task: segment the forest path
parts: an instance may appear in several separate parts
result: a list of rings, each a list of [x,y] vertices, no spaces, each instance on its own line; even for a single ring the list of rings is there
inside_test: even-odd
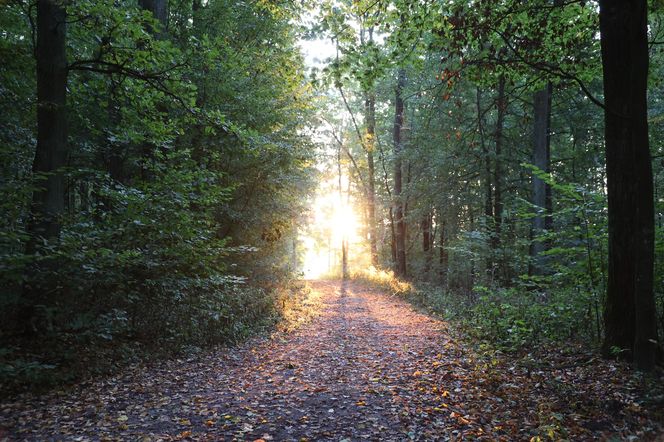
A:
[[[74,391],[50,395],[27,404],[1,404],[0,418],[10,438],[34,440],[62,439],[69,440],[297,440],[418,440],[449,439],[480,430],[478,425],[455,413],[464,387],[461,382],[469,369],[458,349],[445,331],[445,324],[415,311],[403,301],[351,282],[345,290],[339,281],[318,281],[310,283],[323,302],[322,313],[310,323],[289,334],[277,334],[272,338],[187,361],[171,361],[154,367],[130,370],[119,376],[77,387]]]

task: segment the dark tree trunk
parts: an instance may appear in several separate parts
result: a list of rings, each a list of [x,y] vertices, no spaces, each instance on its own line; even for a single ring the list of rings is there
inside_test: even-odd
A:
[[[342,258],[341,262],[342,266],[342,279],[347,280],[349,275],[348,274],[348,241],[346,235],[344,234],[341,239],[341,246]],[[338,192],[340,208],[343,205],[342,177],[342,169],[341,156],[342,146],[343,145],[339,144],[337,152],[338,183]],[[350,186],[350,180],[349,183]]]
[[[547,228],[547,218],[551,217],[548,208],[550,204],[551,192],[550,186],[533,172],[532,177],[532,202],[538,213],[532,218],[529,275],[542,275],[545,271],[542,254],[547,248],[546,242],[535,239],[542,235]],[[546,87],[534,93],[534,118],[532,164],[542,171],[550,173],[550,125],[552,85],[549,81]]]
[[[439,272],[441,284],[444,288],[447,284],[448,276],[448,256],[446,247],[445,225],[441,218],[439,222],[440,235],[439,248]]]
[[[109,142],[108,169],[109,174],[112,179],[121,183],[125,182],[124,166],[127,147],[125,143],[115,140]],[[112,77],[109,79],[110,85],[109,89],[108,110],[109,121],[111,126],[111,130],[119,130],[121,122],[121,110],[118,103],[117,84]]]
[[[425,261],[424,266],[424,272],[427,276],[431,267],[431,237],[432,239],[431,231],[432,217],[430,212],[423,217],[421,221],[422,239],[422,248],[424,256]]]
[[[396,265],[395,272],[398,277],[404,277],[407,275],[406,262],[406,252],[405,243],[406,229],[404,217],[404,202],[402,192],[402,163],[401,154],[403,146],[402,139],[402,132],[404,120],[404,104],[402,93],[406,81],[404,69],[399,69],[397,84],[395,91],[395,117],[393,137],[395,158],[394,173],[395,220],[396,248]]]
[[[164,39],[166,35],[168,23],[168,0],[139,0],[139,6],[143,9],[151,12],[153,16],[160,24],[160,29],[158,30],[150,29],[149,31],[154,34],[157,39]]]
[[[505,79],[502,75],[499,80],[496,104],[497,108],[497,117],[495,131],[495,155],[493,181],[494,189],[494,203],[493,207],[494,225],[494,234],[492,246],[496,250],[500,245],[502,222],[503,207],[502,194],[502,152],[503,138],[504,122],[506,111],[505,84]]]
[[[68,160],[66,99],[67,70],[66,51],[66,12],[61,2],[50,0],[40,0],[37,5],[37,33],[36,56],[37,78],[37,145],[32,168],[36,181],[31,204],[28,228],[31,238],[28,243],[27,251],[30,255],[35,252],[39,238],[52,239],[59,237],[61,226],[61,217],[65,209],[65,190],[63,169]]]
[[[646,0],[600,0],[600,23],[605,105],[605,138],[609,219],[609,271],[605,315],[605,338],[602,349],[608,355],[614,347],[629,350],[638,368],[648,370],[654,368],[657,345],[657,336],[653,287],[654,239],[654,213],[652,168],[649,148],[646,98],[648,67],[647,4]]]
[[[390,206],[389,211],[390,229],[390,233],[391,243],[390,241],[391,249],[391,256],[393,267],[396,268],[397,255],[396,248],[396,233],[394,217],[394,208]]]
[[[494,270],[498,279],[504,283],[507,281],[507,266],[504,260],[504,253],[500,250],[502,241],[503,204],[502,195],[502,183],[503,179],[502,162],[502,152],[504,123],[507,107],[505,92],[505,78],[502,74],[499,79],[496,102],[497,112],[497,116],[494,136],[495,148],[495,152],[493,176],[494,195],[493,214],[493,234],[491,242],[494,259]]]
[[[368,176],[368,194],[367,198],[368,220],[368,226],[370,246],[371,261],[372,265],[377,266],[378,262],[376,227],[375,183],[375,167],[373,154],[375,146],[375,95],[371,92],[367,94],[365,102],[365,109],[367,140],[366,140]]]
[[[477,88],[476,95],[476,103],[478,118],[478,128],[482,153],[484,162],[484,174],[483,178],[484,194],[484,212],[487,222],[493,219],[493,193],[491,180],[492,176],[491,169],[491,161],[489,151],[486,144],[484,128],[484,121],[483,112],[481,106],[481,89]]]
[[[159,23],[158,29],[155,29],[150,26],[147,30],[158,40],[163,40],[167,38],[168,15],[168,0],[139,0],[139,4],[141,8],[152,13],[153,16]],[[155,146],[151,143],[146,141],[142,145],[142,155],[146,163],[152,161],[154,157]],[[141,178],[144,180],[150,179],[152,175],[148,167],[143,166],[141,169]],[[163,102],[158,102],[155,107],[159,112],[163,114],[167,112],[166,108]]]

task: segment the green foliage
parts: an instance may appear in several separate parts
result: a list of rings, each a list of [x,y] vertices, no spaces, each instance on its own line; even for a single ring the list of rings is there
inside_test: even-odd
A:
[[[106,371],[154,354],[169,354],[206,345],[229,344],[270,325],[304,299],[296,294],[286,303],[281,287],[292,285],[291,247],[313,179],[314,150],[306,130],[310,125],[310,94],[291,19],[301,11],[289,2],[235,2],[216,0],[200,5],[170,3],[168,28],[133,1],[67,2],[68,109],[69,155],[61,236],[50,241],[36,238],[36,253],[26,253],[30,201],[34,187],[43,185],[43,179],[31,174],[36,132],[35,106],[36,92],[32,38],[35,11],[24,2],[12,2],[0,8],[0,53],[7,62],[0,66],[0,100],[6,110],[0,118],[0,189],[6,196],[0,204],[0,350],[0,377],[3,387],[48,385]]]

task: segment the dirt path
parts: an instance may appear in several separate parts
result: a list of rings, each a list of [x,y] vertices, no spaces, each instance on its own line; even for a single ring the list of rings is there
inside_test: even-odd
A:
[[[454,380],[464,369],[447,335],[442,331],[444,324],[415,312],[404,302],[352,285],[342,294],[339,282],[314,282],[313,289],[322,292],[323,311],[320,316],[300,330],[249,346],[190,361],[173,361],[152,369],[136,369],[121,376],[81,386],[76,390],[26,402],[0,404],[0,421],[9,439],[47,440],[51,439],[84,440],[91,439],[154,440],[158,439],[235,440],[392,440],[446,438],[459,434],[458,421],[449,409],[451,396],[460,384]]]
[[[534,435],[569,440],[618,440],[634,434],[637,440],[656,440],[661,429],[636,402],[626,369],[605,361],[585,365],[570,357],[570,362],[535,371],[509,362],[477,362],[459,347],[445,330],[446,324],[414,311],[405,301],[351,283],[343,292],[339,282],[312,282],[323,303],[322,313],[309,324],[290,334],[277,333],[273,338],[249,342],[243,347],[211,353],[194,359],[165,362],[154,367],[126,370],[122,375],[41,397],[22,397],[13,402],[0,401],[0,440],[130,440],[291,441],[422,440],[530,440]]]

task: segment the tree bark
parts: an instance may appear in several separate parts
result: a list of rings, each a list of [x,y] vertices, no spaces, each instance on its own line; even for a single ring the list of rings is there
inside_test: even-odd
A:
[[[439,250],[439,263],[440,267],[439,271],[441,284],[443,287],[447,287],[448,277],[448,254],[446,248],[446,244],[445,225],[441,216],[441,220],[439,222],[440,233]]]
[[[505,86],[505,77],[501,75],[499,79],[497,101],[496,99],[497,113],[497,117],[495,131],[494,135],[495,139],[495,155],[493,181],[494,189],[494,203],[493,207],[494,227],[493,248],[496,249],[500,246],[502,217],[503,212],[502,189],[502,152],[503,138],[504,122],[506,111]]]
[[[508,279],[506,276],[506,264],[503,257],[504,253],[500,251],[502,240],[503,205],[502,194],[502,182],[503,178],[502,165],[502,154],[504,123],[507,107],[505,93],[505,85],[506,81],[504,75],[501,75],[499,79],[496,102],[497,114],[494,136],[495,149],[494,154],[493,185],[493,230],[490,244],[492,251],[492,264],[491,273],[500,281],[504,283]]]
[[[36,56],[37,80],[37,145],[32,170],[37,181],[33,192],[28,231],[31,237],[26,250],[30,254],[34,253],[41,238],[49,240],[59,237],[61,226],[61,217],[65,209],[65,190],[63,168],[68,162],[66,96],[67,74],[66,46],[66,11],[61,2],[53,0],[40,0],[37,5],[37,33]]]
[[[532,177],[532,203],[537,211],[531,222],[531,237],[529,275],[541,275],[545,273],[544,265],[541,254],[547,250],[547,242],[536,239],[547,230],[548,207],[551,194],[550,186],[533,172]],[[550,125],[552,85],[549,81],[545,88],[534,93],[534,117],[532,162],[539,170],[550,173]]]
[[[428,275],[431,265],[431,225],[432,217],[430,211],[423,216],[421,221],[422,239],[422,249],[424,256],[424,271],[425,275]]]
[[[483,112],[481,106],[481,89],[477,87],[476,94],[476,104],[478,119],[478,127],[481,147],[484,163],[484,175],[483,179],[484,193],[484,213],[487,221],[493,219],[493,192],[491,180],[492,175],[491,170],[491,161],[487,145],[486,144],[484,129],[484,121]]]
[[[374,267],[378,265],[376,217],[375,190],[375,167],[373,154],[375,146],[375,96],[373,92],[369,92],[366,97],[365,104],[366,132],[366,140],[368,176],[368,194],[367,199],[369,240],[370,244],[371,263]]]
[[[654,368],[657,348],[657,337],[653,283],[654,245],[654,220],[653,179],[648,135],[647,112],[648,41],[647,36],[647,2],[643,0],[600,0],[600,23],[605,105],[605,147],[606,151],[609,231],[609,271],[605,315],[605,337],[602,348],[608,356],[614,348],[627,349],[639,369],[648,370]]]
[[[402,137],[402,132],[404,121],[404,104],[402,93],[406,79],[404,69],[400,69],[398,73],[397,85],[395,89],[395,113],[394,130],[393,134],[395,159],[394,172],[395,219],[396,241],[396,265],[395,272],[398,277],[403,277],[407,276],[405,239],[406,229],[404,215],[404,204],[402,192],[402,162],[401,153],[403,148]]]

